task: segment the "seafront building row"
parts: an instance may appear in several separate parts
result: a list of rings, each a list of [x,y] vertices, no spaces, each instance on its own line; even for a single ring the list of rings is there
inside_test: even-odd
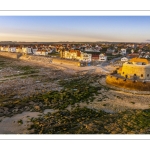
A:
[[[110,57],[114,58],[114,57],[118,58],[120,54],[121,60],[121,61],[125,62],[129,60],[129,58],[139,57],[146,58],[150,58],[150,53],[148,52],[143,51],[141,46],[145,46],[144,45],[126,44],[122,45],[118,44],[112,46],[112,44],[107,45],[109,44],[93,45],[95,46],[88,44],[76,44],[78,45],[71,44],[73,45],[69,44],[63,45],[64,44],[56,45],[37,45],[31,44],[27,46],[23,45],[0,45],[0,51],[3,52],[8,52],[25,54],[30,55],[37,55],[48,56],[53,53],[53,54],[56,53],[58,54],[53,57],[59,57],[63,59],[68,59],[81,61],[85,62],[98,61],[105,61],[110,60]],[[137,50],[138,47],[138,52]]]

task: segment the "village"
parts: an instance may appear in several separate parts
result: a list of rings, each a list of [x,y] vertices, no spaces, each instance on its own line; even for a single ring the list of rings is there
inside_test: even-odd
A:
[[[3,52],[19,53],[23,54],[41,56],[48,56],[57,57],[61,58],[66,59],[76,60],[80,62],[86,62],[90,64],[90,62],[98,61],[100,62],[104,61],[108,61],[114,58],[121,56],[120,62],[121,61],[127,61],[131,58],[137,57],[144,58],[150,58],[150,52],[149,54],[150,48],[150,44],[144,43],[109,43],[105,42],[99,43],[71,43],[62,43],[40,44],[26,43],[22,43],[4,42],[0,42],[0,51]]]
[[[58,134],[63,133],[75,133],[79,134],[84,133],[110,133],[114,134],[125,133],[149,133],[149,122],[143,122],[142,127],[138,126],[138,121],[134,119],[134,117],[148,112],[150,105],[150,97],[148,91],[144,93],[138,91],[124,90],[107,85],[105,79],[120,67],[126,62],[130,61],[136,57],[148,60],[149,56],[148,48],[149,44],[143,44],[141,48],[137,45],[129,45],[128,49],[122,45],[118,51],[112,48],[112,44],[98,45],[92,47],[88,44],[84,44],[77,48],[74,44],[67,48],[63,45],[57,46],[39,46],[40,48],[22,47],[22,48],[11,46],[2,45],[0,48],[0,95],[1,99],[0,104],[0,134],[28,134],[33,133],[37,134],[42,133]],[[121,118],[126,118],[129,123],[122,122]],[[120,127],[116,123],[116,122],[126,124]],[[126,111],[130,111],[130,116],[127,117]],[[133,128],[131,131],[131,125],[134,120]],[[125,76],[122,69],[121,75]],[[138,46],[141,50],[136,50]],[[100,117],[103,122],[99,121]],[[118,118],[117,121],[113,117]],[[68,123],[72,121],[72,125]],[[103,129],[99,127],[103,125]],[[101,118],[102,115],[106,116]],[[78,116],[79,114],[83,117]]]

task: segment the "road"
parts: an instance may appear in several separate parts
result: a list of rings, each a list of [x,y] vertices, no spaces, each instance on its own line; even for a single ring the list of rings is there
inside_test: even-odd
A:
[[[117,68],[115,67],[119,67],[117,66],[112,65],[117,61],[121,59],[123,57],[117,57],[119,58],[115,58],[110,61],[105,61],[100,63],[100,64],[97,66],[101,68],[103,72],[108,73],[108,74],[112,72]]]

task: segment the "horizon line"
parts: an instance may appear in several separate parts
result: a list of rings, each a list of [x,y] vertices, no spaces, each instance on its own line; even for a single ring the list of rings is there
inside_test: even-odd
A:
[[[150,11],[150,10],[0,10],[1,11]]]
[[[92,43],[98,43],[102,42],[113,43],[149,43],[150,41],[141,42],[137,42],[133,41],[131,42],[127,41],[129,42],[125,41],[124,42],[118,41],[52,41],[54,42],[50,41],[46,42],[47,41],[0,41],[0,43],[5,42],[9,42],[16,43],[14,42],[18,43],[22,43],[20,42],[24,43],[22,42],[31,43],[86,43],[84,42],[89,43],[87,42]]]

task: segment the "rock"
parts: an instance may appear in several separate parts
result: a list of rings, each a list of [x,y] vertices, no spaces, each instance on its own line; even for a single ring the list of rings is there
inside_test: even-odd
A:
[[[0,113],[3,113],[4,111],[4,110],[0,108]]]
[[[0,117],[4,116],[4,114],[2,113],[0,113]]]
[[[13,97],[14,99],[19,98],[21,97],[18,95],[17,95]]]
[[[11,109],[10,111],[9,109],[9,112],[14,113],[15,111],[15,109]],[[8,111],[7,110],[7,112],[8,112]]]
[[[54,113],[56,111],[53,109],[45,109],[44,112],[44,114],[46,114],[50,112],[50,113]]]
[[[27,89],[25,87],[21,87],[22,90]]]
[[[15,111],[16,113],[18,110],[18,108],[16,108]]]
[[[5,110],[3,111],[8,111],[8,108],[6,107],[2,108]]]
[[[10,112],[8,111],[4,111],[3,114],[6,115],[10,114]]]
[[[40,107],[36,105],[35,107],[34,105],[34,109],[39,110],[40,110]]]
[[[39,106],[42,107],[44,105],[41,103],[39,103]]]
[[[35,103],[32,101],[30,102],[28,103],[32,105]]]

